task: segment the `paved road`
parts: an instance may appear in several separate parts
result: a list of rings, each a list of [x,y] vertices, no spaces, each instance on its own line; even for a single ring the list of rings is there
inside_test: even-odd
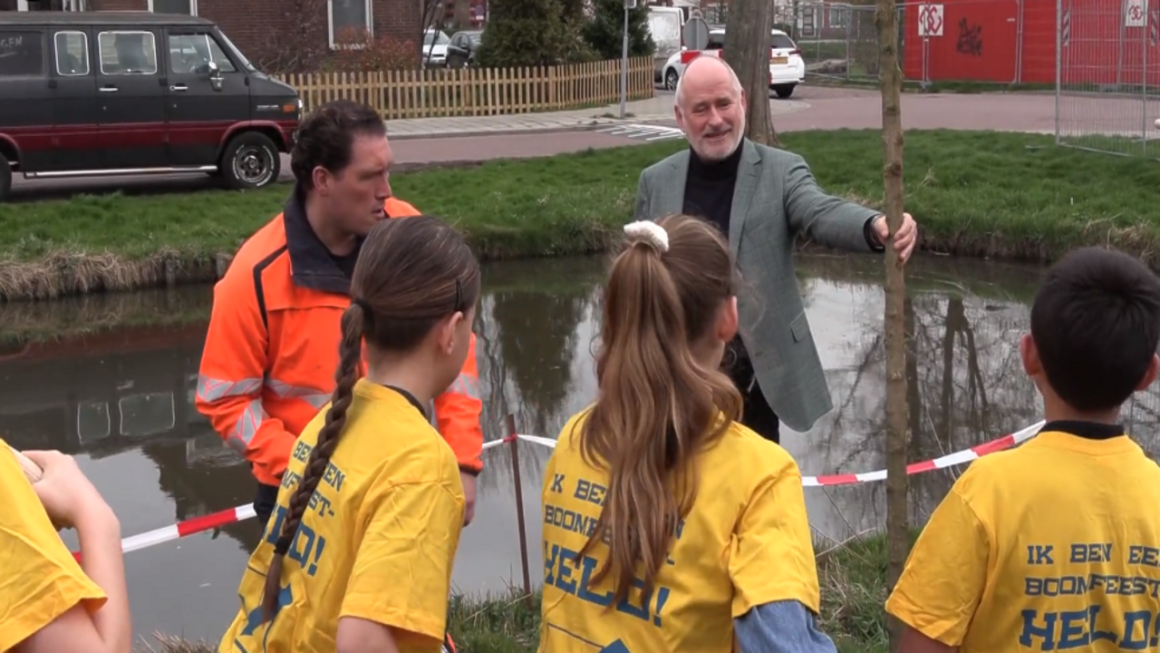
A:
[[[401,171],[432,164],[454,165],[458,162],[472,162],[500,158],[519,158],[545,156],[588,149],[641,144],[642,141],[590,131],[566,132],[447,138],[401,139],[392,143],[397,169]],[[11,202],[39,200],[81,193],[107,193],[119,190],[128,194],[144,194],[197,191],[220,187],[214,179],[199,173],[186,174],[40,180],[27,180],[17,175],[14,181]],[[289,156],[283,155],[281,180],[290,182]]]
[[[902,97],[903,124],[906,129],[968,129],[1052,133],[1055,127],[1055,95],[1038,93],[938,94],[905,93]],[[516,134],[395,139],[392,145],[401,170],[424,164],[539,156],[649,142],[645,139],[592,131],[552,132],[539,131]],[[880,96],[876,90],[800,85],[790,100],[771,99],[771,111],[775,127],[780,131],[881,128]],[[82,192],[110,192],[116,190],[132,193],[187,191],[215,187],[214,181],[202,174],[143,177],[28,181],[18,178],[14,185],[14,201],[33,200]],[[1083,130],[1115,133],[1124,125],[1150,124],[1158,116],[1146,116],[1140,101],[1064,97],[1061,108],[1066,116],[1088,116],[1083,122]],[[658,91],[656,98],[637,103],[649,113],[648,123],[674,125],[676,121],[659,119],[671,111],[672,93]],[[283,179],[289,179],[289,162],[283,157]]]

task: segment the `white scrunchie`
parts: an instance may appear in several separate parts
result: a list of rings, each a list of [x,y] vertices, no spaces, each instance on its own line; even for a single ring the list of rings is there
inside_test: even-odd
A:
[[[652,246],[660,253],[666,253],[669,249],[669,243],[667,231],[660,225],[652,221],[638,221],[625,225],[624,231],[631,243],[644,242]]]

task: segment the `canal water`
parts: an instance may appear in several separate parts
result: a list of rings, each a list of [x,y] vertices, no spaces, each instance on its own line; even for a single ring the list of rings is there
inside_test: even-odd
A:
[[[0,433],[17,448],[56,448],[73,455],[118,514],[126,536],[249,502],[255,487],[247,466],[225,448],[192,404],[212,290],[205,287],[5,306],[0,343]],[[1040,402],[1019,366],[1017,344],[1028,323],[1028,309],[1041,269],[921,256],[908,267],[909,423],[914,436],[909,459],[924,460],[960,450],[1022,428],[1039,420]],[[520,432],[555,438],[567,417],[584,407],[595,394],[592,352],[599,317],[596,303],[604,260],[596,258],[502,263],[485,268],[485,292],[476,326],[487,439],[501,439],[504,415],[513,414]],[[807,475],[870,471],[883,468],[885,418],[882,259],[811,254],[799,256],[798,277],[835,406],[808,434],[783,429],[783,443]],[[236,589],[248,555],[260,535],[253,521],[127,554],[126,562],[135,630],[142,637],[158,631],[193,639],[217,639],[237,609]],[[500,591],[521,578],[511,455],[505,446],[485,452],[475,520],[463,533],[454,575],[457,590],[470,593]],[[810,517],[818,539],[840,540],[883,526],[885,514],[883,483],[805,490]],[[540,575],[540,482],[550,449],[521,442],[519,457],[533,583]],[[922,521],[948,489],[961,468],[911,476],[913,520]],[[1156,452],[1155,429],[1160,402],[1152,391],[1129,403],[1126,419],[1145,448]],[[29,335],[54,336],[46,344],[24,344]],[[75,549],[75,533],[62,534]]]

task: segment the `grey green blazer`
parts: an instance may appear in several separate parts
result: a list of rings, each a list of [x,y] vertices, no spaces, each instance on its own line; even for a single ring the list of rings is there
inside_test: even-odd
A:
[[[744,140],[732,205],[729,244],[745,284],[738,300],[742,336],[764,395],[782,422],[797,432],[807,431],[833,404],[804,309],[793,266],[792,251],[795,236],[800,232],[813,241],[833,248],[855,252],[872,252],[863,232],[867,221],[880,213],[828,195],[820,189],[804,159],[799,155]],[[689,155],[687,148],[645,169],[640,175],[634,220],[654,219],[682,212]]]

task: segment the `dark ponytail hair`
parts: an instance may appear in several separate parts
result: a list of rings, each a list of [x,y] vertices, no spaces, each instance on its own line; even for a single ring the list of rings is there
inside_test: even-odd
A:
[[[708,336],[723,303],[735,295],[738,283],[728,246],[716,228],[697,218],[680,215],[656,221],[667,233],[667,248],[644,240],[629,240],[613,264],[604,293],[604,317],[597,360],[598,397],[580,431],[581,451],[586,463],[609,470],[610,481],[597,525],[581,551],[581,556],[598,542],[607,541],[611,554],[592,579],[595,584],[615,571],[614,603],[627,598],[638,563],[643,567],[643,593],[650,595],[679,521],[686,515],[697,493],[697,471],[691,463],[704,446],[722,436],[741,413],[742,397],[729,378],[719,370],[705,367],[694,358],[692,346]]]
[[[306,508],[328,465],[342,434],[353,397],[353,389],[359,377],[362,343],[379,351],[407,352],[419,345],[439,321],[456,312],[466,312],[474,306],[480,294],[480,272],[477,260],[460,234],[439,219],[427,216],[383,220],[371,230],[363,246],[353,274],[351,290],[352,302],[341,318],[342,339],[335,387],[325,420],[296,489],[290,498],[266,578],[262,603],[264,620],[268,620],[276,610],[284,558],[292,546]]]
[[[372,107],[346,99],[326,103],[318,107],[301,122],[296,132],[291,154],[291,169],[296,180],[295,191],[300,201],[305,199],[306,191],[313,189],[313,171],[317,166],[337,174],[351,163],[354,139],[358,136],[386,136],[385,123]]]

